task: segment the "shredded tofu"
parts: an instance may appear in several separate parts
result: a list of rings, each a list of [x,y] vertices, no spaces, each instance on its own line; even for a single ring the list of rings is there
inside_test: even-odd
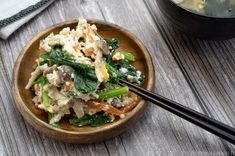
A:
[[[115,61],[123,60],[125,58],[123,54],[117,52],[113,55],[112,59]]]

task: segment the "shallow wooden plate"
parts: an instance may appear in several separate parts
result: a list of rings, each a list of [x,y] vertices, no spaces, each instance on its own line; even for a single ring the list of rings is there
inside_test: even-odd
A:
[[[78,22],[76,19],[72,21],[68,21],[54,25],[37,34],[23,49],[20,53],[18,57],[14,67],[13,84],[12,92],[18,109],[21,114],[26,121],[37,130],[45,134],[50,137],[67,142],[82,143],[87,143],[96,142],[108,139],[117,135],[125,131],[131,127],[143,114],[147,106],[144,100],[140,99],[138,104],[136,108],[131,111],[124,119],[120,119],[112,123],[101,126],[95,127],[76,127],[71,125],[67,123],[66,119],[62,120],[60,129],[53,127],[47,123],[47,114],[43,111],[39,109],[34,105],[32,101],[33,93],[29,90],[25,90],[25,87],[32,71],[32,68],[35,63],[35,59],[40,55],[39,49],[39,44],[40,40],[44,38],[51,33],[57,33],[65,27],[75,28]],[[143,72],[146,77],[144,82],[143,87],[149,90],[153,89],[155,77],[153,64],[149,53],[142,43],[134,36],[126,30],[114,24],[113,24],[98,20],[88,20],[88,23],[96,25],[98,29],[98,33],[104,38],[110,38],[114,37],[118,39],[120,44],[120,49],[133,53],[136,57],[136,61],[134,65]]]

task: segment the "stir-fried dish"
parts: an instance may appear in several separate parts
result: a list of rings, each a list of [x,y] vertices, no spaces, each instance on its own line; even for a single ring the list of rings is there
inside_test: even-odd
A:
[[[119,46],[118,40],[114,38],[108,39],[103,39],[97,32],[97,26],[88,24],[84,18],[80,18],[78,24],[75,29],[71,29],[68,27],[63,29],[57,34],[52,33],[40,42],[39,50],[43,52],[36,60],[36,63],[28,83],[25,88],[32,90],[35,96],[32,100],[37,107],[47,112],[48,114],[48,123],[56,127],[60,126],[59,122],[65,115],[69,116],[68,122],[75,126],[96,126],[115,121],[118,118],[123,118],[138,104],[137,100],[137,96],[129,91],[127,86],[122,87],[118,85],[119,79],[123,79],[136,84],[140,84],[144,79],[144,75],[132,65],[130,63],[136,60],[132,53],[117,50]]]

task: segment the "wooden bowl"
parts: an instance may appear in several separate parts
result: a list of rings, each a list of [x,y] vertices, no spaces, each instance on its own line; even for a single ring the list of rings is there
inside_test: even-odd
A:
[[[96,127],[76,127],[71,125],[63,119],[61,122],[61,128],[55,128],[48,124],[47,118],[47,114],[43,111],[37,108],[32,101],[33,93],[29,90],[25,90],[25,87],[32,71],[32,67],[35,63],[35,59],[40,55],[39,49],[39,44],[40,40],[44,38],[52,32],[57,33],[65,27],[75,28],[78,22],[76,19],[72,21],[68,21],[54,25],[37,34],[23,49],[20,53],[16,61],[14,68],[13,82],[13,86],[12,91],[16,105],[21,114],[26,121],[37,130],[52,138],[60,140],[67,142],[80,143],[87,143],[96,142],[108,139],[117,135],[125,131],[131,127],[143,114],[147,106],[144,100],[140,99],[138,104],[124,119],[120,119],[112,123]],[[103,21],[95,20],[88,20],[88,23],[96,25],[98,29],[98,33],[105,38],[109,38],[114,37],[118,39],[120,44],[120,49],[128,51],[133,53],[136,57],[136,62],[133,64],[144,73],[146,77],[144,82],[142,86],[150,91],[154,86],[155,77],[153,64],[149,53],[142,43],[134,36],[126,30],[114,24],[108,23]]]

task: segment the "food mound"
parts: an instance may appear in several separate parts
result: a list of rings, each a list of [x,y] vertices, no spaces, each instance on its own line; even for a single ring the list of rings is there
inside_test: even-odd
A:
[[[118,118],[124,118],[138,103],[138,97],[133,93],[129,92],[128,87],[119,85],[119,80],[122,79],[139,85],[144,79],[144,75],[132,65],[130,63],[135,61],[133,54],[123,51],[117,50],[119,46],[118,40],[114,38],[110,39],[103,39],[97,32],[97,26],[88,24],[84,18],[79,18],[79,22],[75,29],[71,29],[68,27],[63,29],[57,34],[52,33],[40,42],[40,51],[43,52],[36,60],[31,76],[25,88],[32,90],[35,96],[32,100],[37,107],[48,113],[48,123],[55,127],[60,127],[60,121],[65,115],[69,117],[68,122],[75,126],[96,126],[115,121]]]

